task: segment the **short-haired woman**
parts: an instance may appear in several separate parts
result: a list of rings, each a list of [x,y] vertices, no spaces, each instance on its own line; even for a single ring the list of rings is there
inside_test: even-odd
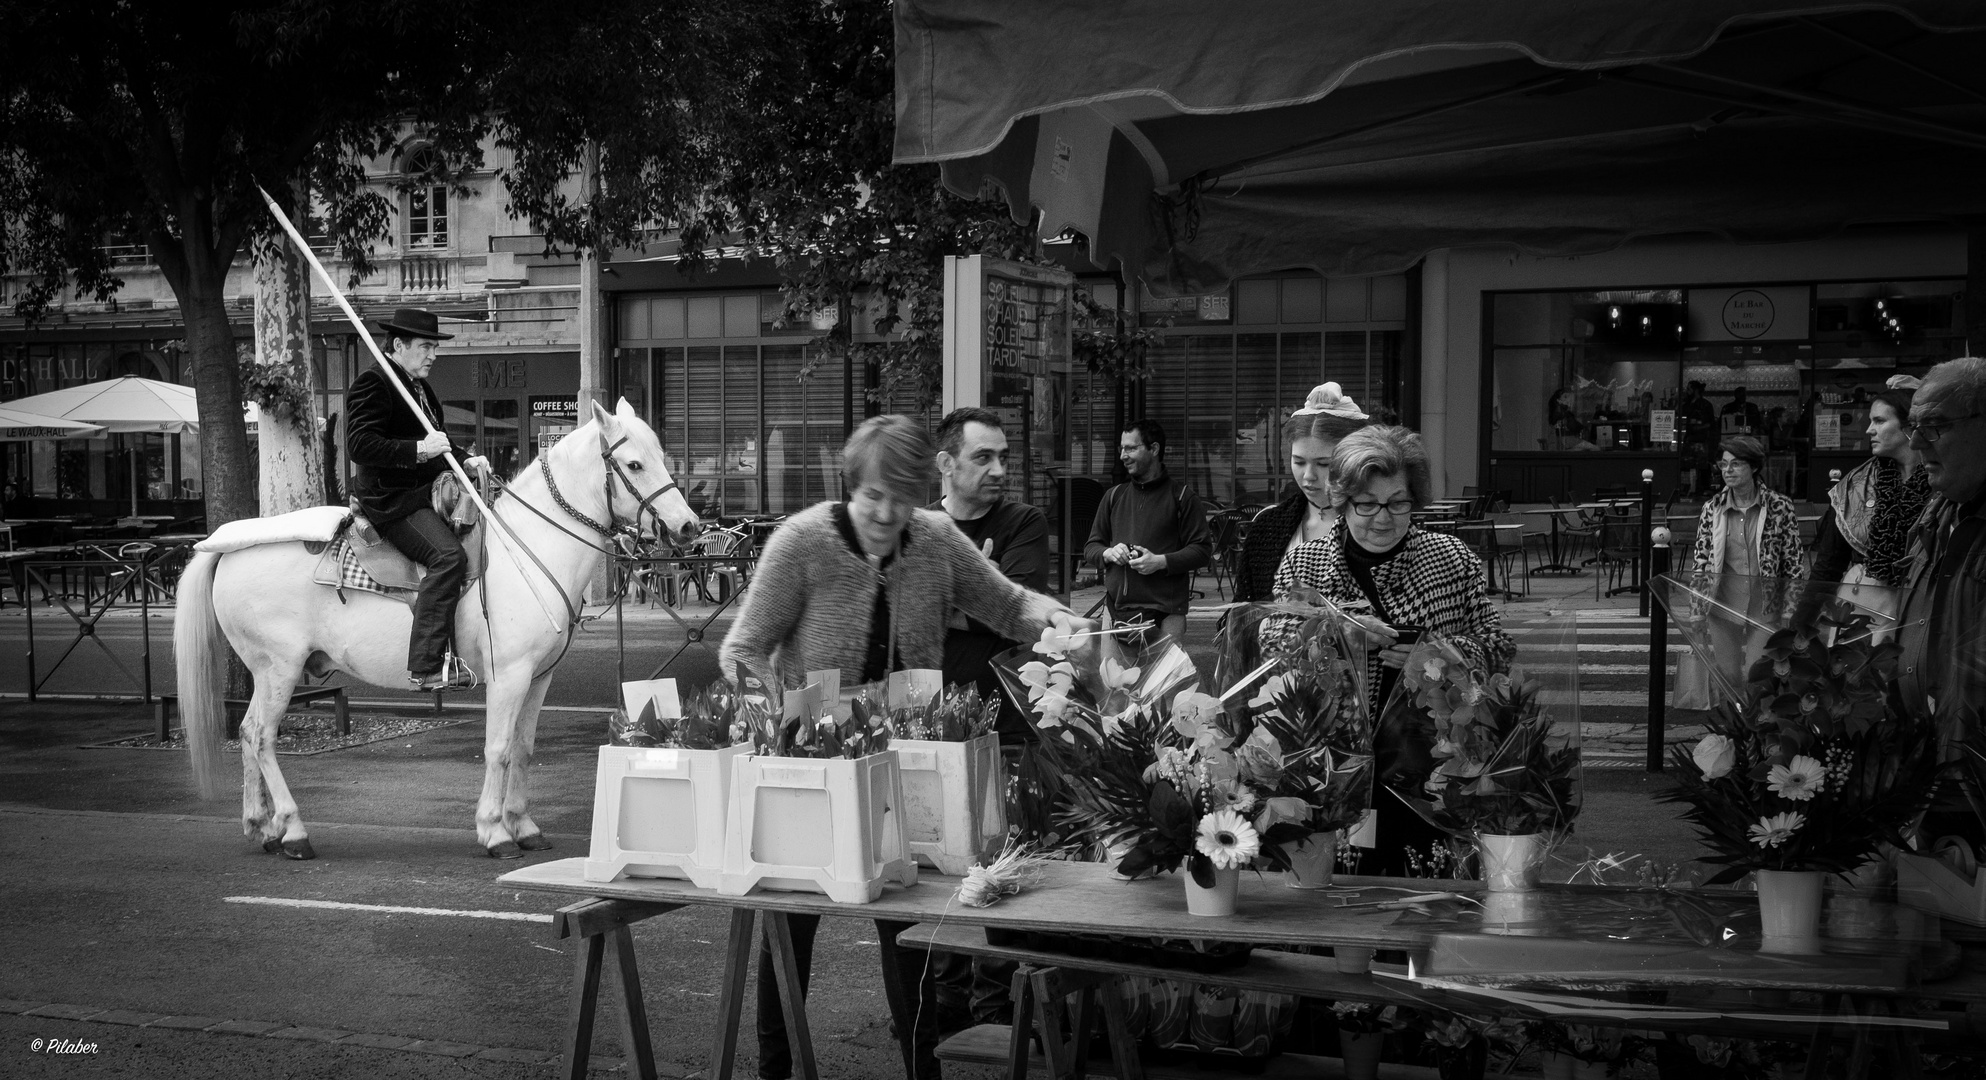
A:
[[[1339,517],[1329,535],[1294,548],[1275,577],[1276,597],[1295,598],[1300,590],[1313,590],[1353,616],[1368,651],[1368,679],[1374,710],[1384,707],[1411,645],[1401,640],[1407,630],[1438,634],[1454,644],[1478,672],[1506,672],[1516,649],[1488,595],[1482,561],[1459,539],[1416,527],[1411,515],[1431,498],[1431,468],[1421,436],[1402,426],[1373,426],[1347,434],[1333,456],[1334,502]],[[1370,873],[1403,874],[1408,850],[1423,851],[1443,838],[1396,797],[1375,792],[1378,832]],[[1380,731],[1374,751],[1381,782],[1417,797],[1431,770],[1432,731]]]
[[[955,607],[1009,639],[1029,641],[1051,623],[1074,633],[1094,626],[1051,598],[1025,589],[1006,578],[942,513],[922,509],[935,471],[935,452],[922,426],[905,416],[880,416],[864,422],[848,440],[843,450],[844,501],[824,502],[792,515],[773,533],[755,571],[743,608],[719,651],[724,677],[732,678],[741,664],[782,688],[798,688],[809,671],[839,668],[845,688],[881,680],[895,670],[942,667],[947,618]],[[758,984],[759,1077],[789,1077],[791,1059],[769,947],[762,942]],[[803,994],[807,983],[818,916],[790,916]],[[935,1008],[923,1010],[916,1031],[920,1075],[936,1070],[931,1052]],[[924,958],[905,952],[917,961],[904,970],[905,986],[918,987]],[[878,922],[881,940],[891,941],[906,925]]]
[[[1722,457],[1717,463],[1725,488],[1704,502],[1692,551],[1691,570],[1694,574],[1721,574],[1791,582],[1803,576],[1802,553],[1797,517],[1791,499],[1766,487],[1759,479],[1765,465],[1765,449],[1758,439],[1748,436],[1731,436],[1721,443]]]
[[[1243,542],[1239,569],[1235,576],[1234,597],[1235,601],[1262,601],[1272,597],[1275,577],[1287,553],[1303,543],[1325,537],[1334,526],[1337,514],[1332,502],[1330,474],[1331,459],[1341,439],[1372,422],[1352,398],[1344,395],[1338,383],[1327,382],[1311,390],[1303,407],[1295,411],[1283,427],[1283,441],[1289,448],[1289,465],[1294,488],[1282,501],[1255,514]]]

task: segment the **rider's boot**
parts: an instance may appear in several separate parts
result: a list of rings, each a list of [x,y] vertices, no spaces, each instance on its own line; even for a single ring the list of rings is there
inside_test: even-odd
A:
[[[451,650],[446,654],[442,668],[436,672],[424,674],[409,674],[414,689],[420,692],[453,691],[473,689],[481,683],[476,673]]]

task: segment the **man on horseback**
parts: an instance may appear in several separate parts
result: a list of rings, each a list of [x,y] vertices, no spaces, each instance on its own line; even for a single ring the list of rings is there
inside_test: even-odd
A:
[[[408,666],[410,682],[421,691],[466,689],[475,686],[475,676],[450,649],[456,607],[467,582],[467,557],[453,527],[432,508],[432,485],[448,468],[442,455],[452,451],[469,471],[487,470],[487,459],[468,456],[468,448],[453,443],[444,432],[442,405],[426,378],[437,357],[438,342],[454,336],[439,332],[436,315],[422,309],[402,308],[377,328],[386,336],[383,352],[425,414],[426,425],[377,366],[355,378],[347,397],[347,445],[356,472],[352,491],[359,508],[383,538],[409,558],[427,567],[414,608]]]

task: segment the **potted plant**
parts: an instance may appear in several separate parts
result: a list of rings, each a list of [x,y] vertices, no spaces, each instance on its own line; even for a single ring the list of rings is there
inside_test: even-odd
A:
[[[1765,640],[1737,700],[1723,700],[1711,711],[1702,740],[1671,751],[1679,782],[1667,799],[1687,805],[1686,815],[1716,854],[1702,860],[1724,868],[1708,880],[1713,885],[1754,873],[1759,891],[1764,951],[1816,952],[1823,875],[1849,873],[1876,856],[1885,843],[1905,847],[1904,833],[1929,804],[1939,768],[1934,727],[1925,718],[1887,714],[1884,700],[1901,652],[1895,642],[1878,640],[1868,616],[1839,601],[1828,601],[1795,627],[1789,614]]]
[[[999,849],[1006,838],[1005,771],[995,727],[999,708],[998,700],[982,700],[975,686],[955,685],[941,692],[903,701],[885,701],[880,695],[865,690],[850,701],[849,710],[867,728],[879,720],[891,732],[904,788],[903,824],[914,859],[943,873],[958,876]]]
[[[1541,684],[1516,665],[1508,672],[1484,673],[1467,661],[1461,648],[1431,633],[1411,648],[1381,724],[1395,723],[1390,714],[1406,711],[1401,727],[1417,727],[1431,738],[1432,772],[1424,787],[1425,797],[1407,799],[1429,822],[1456,838],[1476,844],[1484,880],[1492,893],[1535,889],[1546,853],[1571,830],[1580,806],[1578,725],[1575,715],[1563,727],[1545,703]]]
[[[701,887],[714,887],[721,872],[733,759],[747,753],[741,710],[749,711],[737,695],[721,682],[679,698],[674,679],[624,683],[624,709],[616,710],[609,720],[609,743],[599,747],[590,848],[584,871],[589,881],[610,881],[620,876],[686,878]]]

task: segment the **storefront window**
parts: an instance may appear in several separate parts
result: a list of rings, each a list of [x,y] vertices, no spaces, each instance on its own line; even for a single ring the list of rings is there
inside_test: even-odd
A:
[[[512,476],[522,464],[522,435],[521,412],[518,399],[510,397],[483,398],[481,405],[482,430],[478,451],[488,458],[498,476]]]

